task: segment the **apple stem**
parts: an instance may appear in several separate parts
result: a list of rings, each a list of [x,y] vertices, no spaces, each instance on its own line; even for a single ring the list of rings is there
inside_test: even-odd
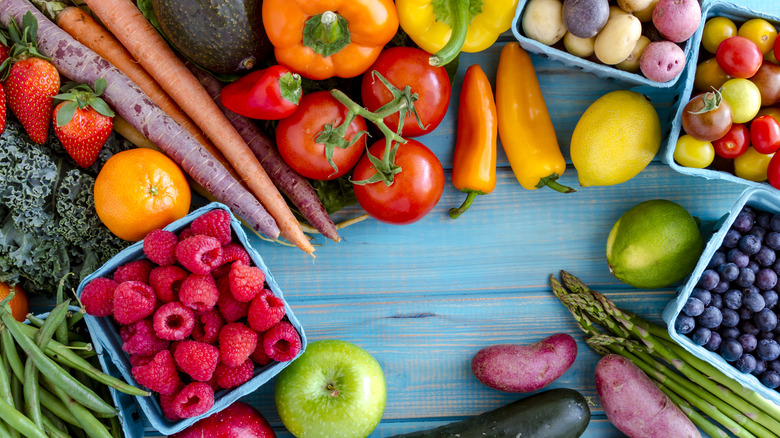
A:
[[[338,392],[338,391],[333,383],[329,383],[327,386],[327,389],[332,391],[331,394],[332,397],[337,397],[339,393]]]

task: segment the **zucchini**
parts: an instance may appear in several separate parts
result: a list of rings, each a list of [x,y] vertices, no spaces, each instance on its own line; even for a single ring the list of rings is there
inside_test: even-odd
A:
[[[505,438],[527,437],[532,438],[576,438],[582,435],[589,423],[591,415],[587,400],[576,390],[561,388],[548,390],[516,401],[488,412],[433,429],[397,435],[391,438],[482,438],[486,437]]]

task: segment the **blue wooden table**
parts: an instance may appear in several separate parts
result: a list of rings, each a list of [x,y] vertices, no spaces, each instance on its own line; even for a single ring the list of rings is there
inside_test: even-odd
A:
[[[561,194],[548,189],[528,191],[519,186],[499,146],[498,185],[492,194],[478,197],[468,212],[455,221],[446,216],[448,208],[460,205],[465,195],[453,188],[450,179],[460,78],[468,65],[479,62],[493,81],[500,48],[513,37],[507,32],[496,45],[482,53],[462,55],[448,115],[435,132],[419,139],[435,151],[447,171],[447,186],[440,202],[428,216],[413,225],[393,226],[368,219],[340,231],[344,241],[336,243],[318,237],[315,261],[298,250],[254,239],[253,244],[258,249],[306,331],[309,341],[333,338],[354,342],[373,354],[384,369],[389,394],[383,419],[371,438],[429,428],[488,411],[524,396],[493,390],[476,381],[470,370],[470,359],[480,348],[497,343],[531,343],[561,331],[577,338],[580,352],[572,368],[550,386],[576,389],[593,400],[592,419],[584,437],[617,437],[623,435],[607,421],[595,392],[594,369],[599,356],[587,347],[569,312],[554,297],[547,281],[550,274],[566,269],[625,308],[656,322],[675,289],[648,291],[633,289],[616,280],[608,271],[605,253],[606,236],[616,219],[625,211],[641,201],[662,197],[679,203],[705,223],[712,223],[730,208],[745,187],[736,184],[681,175],[657,160],[630,181],[616,186],[580,188],[571,161],[560,182],[580,189],[574,194]],[[631,88],[628,84],[603,79],[565,67],[557,62],[532,56],[561,147],[568,159],[568,145],[576,122],[591,102],[610,90]],[[279,431],[279,437],[288,437],[273,406],[273,381],[242,400],[257,407]],[[769,0],[741,0],[742,4],[780,16],[780,2]],[[669,93],[653,99],[663,120],[667,117],[674,98]],[[356,216],[363,212],[355,206],[335,215],[337,220]]]

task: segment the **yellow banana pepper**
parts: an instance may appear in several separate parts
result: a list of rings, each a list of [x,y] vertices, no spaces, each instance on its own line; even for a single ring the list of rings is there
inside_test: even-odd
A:
[[[499,35],[510,28],[519,0],[395,0],[400,24],[402,28],[418,46],[430,53],[434,54],[429,61],[433,65],[445,65],[454,59],[460,51],[471,52],[481,51],[494,44]]]

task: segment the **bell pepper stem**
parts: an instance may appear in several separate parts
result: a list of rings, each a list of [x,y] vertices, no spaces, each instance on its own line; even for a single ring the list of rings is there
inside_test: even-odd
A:
[[[578,191],[575,189],[561,184],[556,180],[560,177],[557,173],[553,173],[553,174],[543,178],[542,177],[536,187],[539,188],[546,186],[552,188],[552,189],[561,193],[572,193]]]
[[[473,202],[476,197],[485,193],[481,192],[467,189],[462,191],[467,192],[467,196],[461,206],[457,208],[451,208],[449,211],[449,217],[453,219],[457,219],[461,215],[467,211]]]
[[[453,13],[453,19],[450,37],[445,46],[429,58],[429,64],[433,66],[444,66],[453,60],[460,52],[466,40],[469,23],[470,14],[469,9],[469,0],[446,0],[450,2]]]

